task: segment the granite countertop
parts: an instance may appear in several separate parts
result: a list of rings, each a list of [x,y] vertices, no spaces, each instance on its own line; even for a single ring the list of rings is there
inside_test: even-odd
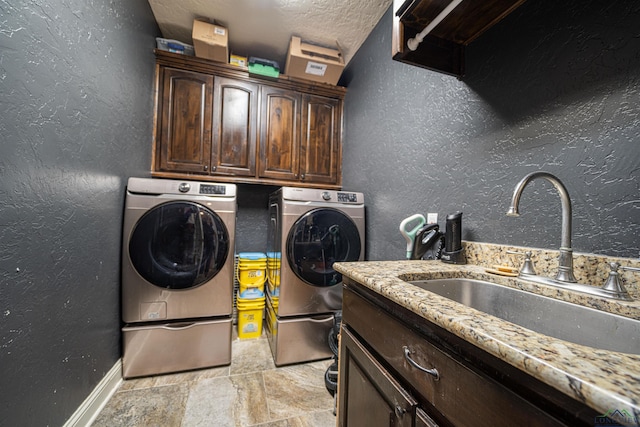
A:
[[[410,284],[400,279],[413,280],[453,277],[475,278],[525,290],[635,318],[640,319],[640,303],[637,299],[631,302],[618,302],[526,282],[516,278],[494,275],[486,272],[485,267],[477,265],[458,265],[446,264],[440,261],[365,261],[334,264],[335,270],[436,324],[506,362],[603,414],[613,410],[625,411],[640,421],[640,355],[627,354],[591,348],[563,341],[533,332],[511,323],[486,314],[479,315],[478,311]],[[637,425],[637,421],[630,420],[626,424]]]

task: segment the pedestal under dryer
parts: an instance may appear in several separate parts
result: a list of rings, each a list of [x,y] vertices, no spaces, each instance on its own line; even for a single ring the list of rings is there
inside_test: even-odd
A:
[[[233,296],[235,224],[237,210],[235,185],[192,181],[138,178],[129,178],[124,211],[122,262],[122,317],[125,324],[123,328],[123,376],[127,378],[165,373],[228,364],[231,358],[231,343]]]
[[[333,354],[328,344],[328,335],[334,323],[334,314],[342,309],[342,275],[332,268],[334,262],[358,261],[364,259],[365,241],[365,208],[363,194],[355,192],[287,187],[282,187],[270,196],[270,220],[268,234],[268,266],[280,265],[279,271],[268,271],[269,282],[267,304],[267,332],[276,365],[281,365],[328,358]],[[276,259],[281,262],[270,262],[269,258]],[[277,283],[273,283],[274,276],[278,278]]]

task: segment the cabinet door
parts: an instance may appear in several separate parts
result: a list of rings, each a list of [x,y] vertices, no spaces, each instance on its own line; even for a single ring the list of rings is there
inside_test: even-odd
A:
[[[159,171],[174,171],[208,173],[211,144],[212,114],[213,76],[200,73],[167,68],[162,70],[162,92],[161,96],[159,130],[160,134],[159,153]]]
[[[299,180],[299,139],[300,117],[299,112],[301,95],[294,91],[263,86],[261,96],[260,153],[258,161],[258,176],[262,178],[268,178],[290,180]]]
[[[414,426],[415,410],[417,403],[399,384],[390,374],[347,329],[343,328],[341,334],[340,372],[339,379],[339,416],[338,427],[410,427]]]
[[[420,408],[416,408],[416,418],[415,427],[439,427],[439,425]]]
[[[303,99],[301,116],[302,124],[300,163],[300,180],[317,183],[336,184],[338,180],[341,151],[340,137],[341,133],[342,102],[336,99],[312,95],[304,95]]]
[[[214,115],[213,140],[211,154],[211,174],[217,174],[255,177],[256,165],[257,103],[258,85],[227,78],[215,78],[214,97]]]

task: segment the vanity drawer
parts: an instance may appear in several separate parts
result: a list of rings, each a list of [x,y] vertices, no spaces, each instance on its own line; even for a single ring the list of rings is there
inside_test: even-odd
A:
[[[429,402],[430,409],[454,425],[463,426],[511,427],[517,425],[538,426],[543,427],[564,425],[494,380],[471,369],[433,345],[422,335],[410,329],[410,327],[347,288],[343,296],[343,325],[356,332],[389,367],[399,375],[402,383],[404,383],[424,400]],[[437,377],[425,372],[414,366],[405,355],[405,351],[414,362],[425,369],[437,371]]]

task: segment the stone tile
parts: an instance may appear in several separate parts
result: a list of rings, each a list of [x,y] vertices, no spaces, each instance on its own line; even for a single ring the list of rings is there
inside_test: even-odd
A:
[[[320,411],[307,414],[293,419],[289,421],[288,427],[335,427],[337,424],[337,419],[333,413],[333,409],[330,410]]]
[[[279,420],[261,424],[255,427],[335,427],[337,424],[337,420],[332,411],[323,410],[325,411],[312,412],[304,415],[283,420]]]
[[[221,367],[217,367],[190,371],[171,374],[152,376],[148,377],[125,380],[120,387],[119,391],[139,389],[162,386],[166,385],[186,383],[202,379],[220,377],[229,375],[229,366],[223,366]]]
[[[240,427],[335,427],[336,421],[333,411],[333,399],[324,386],[324,373],[331,360],[278,368],[274,365],[267,339],[264,335],[259,339],[244,340],[234,339],[232,343],[232,365],[136,379],[125,380],[94,422],[93,427],[130,426],[197,427],[201,426]]]
[[[259,338],[248,340],[234,340],[232,343],[232,362],[230,366],[230,374],[233,375],[267,370],[276,368],[275,367],[267,338]]]
[[[334,402],[333,398],[327,390],[324,383],[324,372],[331,363],[331,359],[318,362],[277,368],[263,372],[270,419],[275,420],[298,417],[306,413],[333,410]]]
[[[189,391],[188,384],[175,385],[116,392],[94,422],[91,427],[108,427],[117,426],[121,427],[148,426],[179,427],[181,424]]]
[[[261,373],[256,373],[217,378],[204,379],[192,384],[185,410],[182,427],[218,426],[223,427],[243,427],[263,423],[269,420],[263,378]]]
[[[155,377],[146,377],[142,378],[128,379],[124,379],[117,392],[132,390],[149,388],[154,386],[156,381]]]

